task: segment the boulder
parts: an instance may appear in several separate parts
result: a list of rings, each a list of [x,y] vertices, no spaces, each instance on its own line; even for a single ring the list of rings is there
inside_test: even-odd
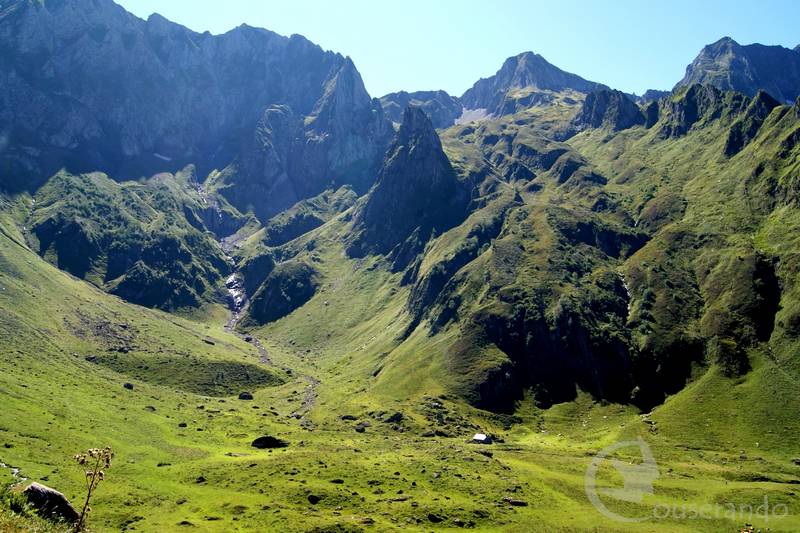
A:
[[[401,412],[395,412],[395,413],[391,415],[384,420],[385,423],[396,424],[402,422],[405,418],[403,413]]]
[[[445,517],[442,516],[435,513],[429,513],[427,518],[430,522],[435,523],[440,523],[444,521]]]
[[[43,516],[57,519],[72,523],[77,522],[80,517],[80,515],[71,504],[64,494],[44,485],[34,482],[28,487],[23,492],[28,502]]]
[[[289,446],[289,443],[281,439],[271,436],[263,436],[254,440],[251,444],[252,447],[259,449],[271,449],[284,448]]]

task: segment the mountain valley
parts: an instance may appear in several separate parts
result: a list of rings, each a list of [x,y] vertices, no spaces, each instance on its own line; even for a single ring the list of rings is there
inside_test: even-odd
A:
[[[116,455],[89,513],[89,531],[441,531],[465,528],[492,531],[737,531],[749,524],[775,532],[800,530],[800,154],[800,50],[722,40],[704,48],[672,90],[631,95],[564,71],[529,51],[513,57],[458,97],[439,90],[369,95],[353,60],[305,40],[243,25],[222,35],[200,34],[155,15],[143,21],[109,0],[0,0],[0,393],[0,483],[12,488],[0,493],[0,531],[69,531],[17,505],[23,478],[52,486],[78,505],[85,484],[71,457],[83,449],[111,445]],[[586,472],[602,449],[644,438],[659,463],[655,491],[643,500],[613,500],[603,512],[587,498]],[[652,519],[653,508],[730,508],[735,511]],[[786,514],[744,516],[735,510],[766,499]],[[597,484],[607,491],[622,479],[611,469],[600,472]],[[488,435],[494,444],[475,444],[475,434]]]

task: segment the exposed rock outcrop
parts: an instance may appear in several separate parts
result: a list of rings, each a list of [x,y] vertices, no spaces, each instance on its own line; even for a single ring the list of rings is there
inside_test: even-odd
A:
[[[468,191],[458,179],[446,155],[430,120],[420,108],[408,107],[396,138],[385,157],[378,181],[354,216],[353,226],[355,235],[348,249],[350,256],[362,256],[369,253],[387,255],[397,270],[402,270],[419,253],[430,238],[454,226],[465,218],[469,201]]]
[[[725,154],[729,156],[734,155],[740,151],[751,141],[755,138],[764,122],[774,108],[781,104],[764,91],[759,91],[750,103],[742,116],[732,125],[726,141],[725,149]]]
[[[606,127],[615,132],[645,123],[645,118],[638,105],[631,100],[621,91],[613,90],[600,90],[588,94],[579,113],[576,117],[574,123],[579,128],[595,128]]]
[[[724,116],[735,116],[745,109],[749,101],[743,94],[734,92],[724,92],[710,85],[696,85],[683,89],[677,90],[672,97],[661,100],[660,105],[660,115],[664,120],[660,128],[659,135],[664,138],[679,137],[686,134],[695,124],[720,118]]]
[[[378,101],[369,97],[360,76],[351,60],[347,57],[343,64],[325,86],[323,94],[309,115],[305,116],[284,105],[268,107],[257,125],[253,138],[243,148],[236,161],[214,179],[215,186],[229,201],[243,212],[252,211],[263,221],[304,199],[315,196],[327,189],[347,184],[362,194],[372,185],[377,166],[391,138],[392,129]]]

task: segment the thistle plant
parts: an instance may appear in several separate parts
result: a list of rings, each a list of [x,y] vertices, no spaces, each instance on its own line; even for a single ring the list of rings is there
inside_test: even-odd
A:
[[[87,513],[91,511],[89,505],[92,495],[98,486],[105,478],[105,473],[104,469],[110,468],[112,459],[114,455],[110,447],[104,448],[94,448],[90,449],[85,453],[77,454],[74,458],[79,465],[85,468],[85,479],[87,492],[84,504],[78,521],[74,530],[75,533],[82,531],[85,526]]]

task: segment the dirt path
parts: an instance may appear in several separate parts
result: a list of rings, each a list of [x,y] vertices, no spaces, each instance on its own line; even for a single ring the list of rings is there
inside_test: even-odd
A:
[[[300,420],[300,425],[306,429],[313,430],[315,425],[308,419],[308,415],[315,404],[318,394],[316,390],[320,383],[320,381],[312,376],[306,375],[302,377],[307,383],[305,390],[303,402],[300,407],[291,414],[291,416]]]

